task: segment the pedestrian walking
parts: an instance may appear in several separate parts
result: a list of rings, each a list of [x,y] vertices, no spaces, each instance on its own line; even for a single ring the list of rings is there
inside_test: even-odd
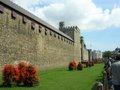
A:
[[[120,90],[120,54],[117,54],[115,58],[115,62],[111,65],[111,69],[112,81],[114,88],[114,90]]]

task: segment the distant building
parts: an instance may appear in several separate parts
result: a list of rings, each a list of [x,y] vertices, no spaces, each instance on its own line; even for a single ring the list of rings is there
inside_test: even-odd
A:
[[[91,49],[87,49],[86,46],[86,45],[82,36],[80,37],[81,41],[80,40],[81,44],[81,62],[87,62],[92,61],[92,50]]]
[[[87,50],[86,45],[82,36],[80,37],[81,41],[81,61],[83,62],[88,61],[88,48]]]
[[[93,60],[98,60],[102,59],[103,55],[102,57],[102,52],[99,50],[95,50],[92,52],[92,56]]]
[[[88,49],[88,60],[91,61],[92,61],[92,49]]]

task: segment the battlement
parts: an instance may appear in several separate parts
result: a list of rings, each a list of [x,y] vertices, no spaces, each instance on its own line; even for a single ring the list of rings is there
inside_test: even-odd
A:
[[[67,27],[63,27],[63,29],[72,30],[79,28],[76,26],[65,26]]]
[[[76,37],[75,33],[80,33],[80,29],[76,26],[65,26],[64,22],[60,22],[59,25],[59,30],[66,34],[72,38],[74,40],[75,35]]]
[[[65,26],[64,22],[63,21],[59,23],[59,30],[63,32],[69,31],[73,30],[74,32],[75,30],[80,32],[80,29],[76,26]]]

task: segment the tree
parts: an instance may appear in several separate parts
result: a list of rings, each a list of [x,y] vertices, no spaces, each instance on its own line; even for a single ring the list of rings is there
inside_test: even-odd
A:
[[[103,56],[104,58],[108,58],[111,57],[112,53],[112,51],[105,51],[104,53],[103,51]]]

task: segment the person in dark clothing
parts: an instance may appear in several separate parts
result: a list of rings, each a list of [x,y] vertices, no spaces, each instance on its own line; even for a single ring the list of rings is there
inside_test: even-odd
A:
[[[114,88],[114,90],[120,90],[120,54],[118,54],[117,56],[116,54],[115,62],[111,65],[111,69],[112,81]]]

